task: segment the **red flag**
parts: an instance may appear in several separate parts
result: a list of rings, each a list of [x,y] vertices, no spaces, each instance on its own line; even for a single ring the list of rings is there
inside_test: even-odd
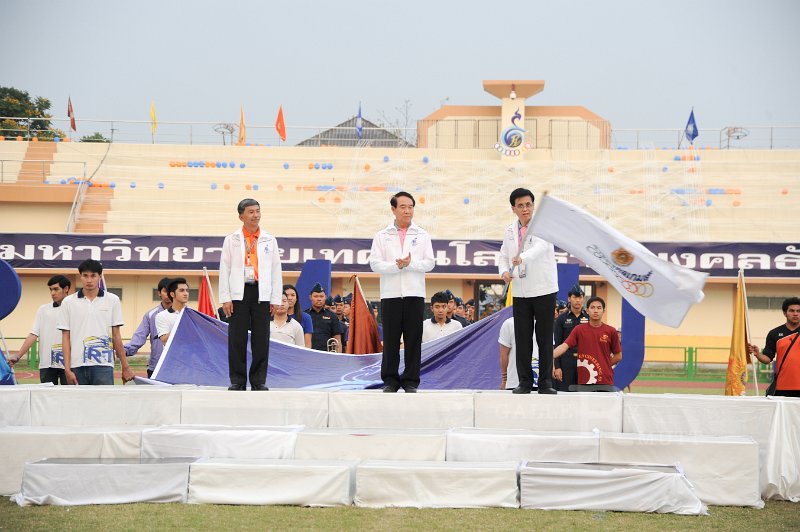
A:
[[[198,312],[217,318],[214,307],[211,300],[209,282],[207,277],[203,276],[199,290],[198,305]]]
[[[71,97],[68,97],[68,117],[70,120],[70,126],[73,131],[76,131],[76,123],[73,108],[71,101]]]
[[[355,279],[354,286],[347,346],[346,352],[350,354],[361,354],[380,353],[382,349],[377,322],[374,317],[364,296],[357,276],[354,276]]]
[[[286,131],[283,112],[282,109],[282,104],[279,108],[277,119],[275,125],[276,130],[278,133],[282,141],[286,142]]]

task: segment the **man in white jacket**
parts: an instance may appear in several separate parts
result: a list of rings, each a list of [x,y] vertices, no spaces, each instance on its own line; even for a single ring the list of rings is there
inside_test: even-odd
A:
[[[375,235],[372,244],[370,258],[371,269],[380,275],[380,292],[382,309],[384,342],[381,375],[384,384],[383,391],[387,393],[397,392],[401,386],[407,394],[416,392],[420,382],[422,330],[426,292],[425,287],[425,273],[434,268],[434,258],[431,241],[427,232],[412,222],[416,202],[411,194],[401,191],[391,197],[390,205],[395,218],[392,223]],[[399,375],[399,353],[401,337],[404,343],[404,373]]]
[[[557,271],[553,244],[537,237],[528,231],[534,210],[534,195],[529,189],[517,188],[510,195],[511,208],[518,220],[507,227],[500,252],[499,272],[504,281],[512,285],[514,329],[516,348],[516,367],[520,383],[512,392],[516,394],[529,394],[533,387],[533,372],[531,366],[534,326],[535,319],[535,336],[539,354],[539,373],[538,394],[556,394],[552,386],[553,338],[553,315],[558,288]]]
[[[266,382],[269,348],[269,316],[282,301],[282,272],[278,244],[273,236],[260,228],[261,213],[259,202],[249,198],[241,201],[238,206],[239,219],[243,222],[243,227],[225,238],[222,249],[220,264],[219,292],[224,314],[228,319],[228,356],[231,385],[228,390],[245,390],[248,378],[246,354],[248,329],[251,333],[252,364],[249,373],[249,379],[252,390],[268,390]]]

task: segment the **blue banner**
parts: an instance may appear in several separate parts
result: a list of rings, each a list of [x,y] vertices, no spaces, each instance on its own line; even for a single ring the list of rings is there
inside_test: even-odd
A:
[[[508,308],[448,336],[423,344],[420,389],[499,389],[500,381],[498,337],[501,325],[512,313]],[[152,379],[171,384],[191,384],[213,386],[226,386],[230,385],[227,352],[227,324],[209,317],[186,307],[172,333]],[[269,388],[340,389],[355,389],[378,388],[383,385],[380,376],[381,354],[355,355],[328,353],[271,341],[267,382]],[[248,348],[248,367],[251,361],[250,353]],[[403,368],[401,352],[401,373]]]

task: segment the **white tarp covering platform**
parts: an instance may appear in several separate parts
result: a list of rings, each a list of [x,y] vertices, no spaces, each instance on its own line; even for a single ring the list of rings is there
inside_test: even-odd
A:
[[[478,463],[474,462],[435,462],[375,461],[365,461],[357,467],[355,505],[374,508],[395,507],[436,508],[518,507],[517,462]]]
[[[128,386],[53,386],[30,389],[31,425],[38,426],[158,425],[181,423],[181,390],[160,387]]]
[[[776,411],[769,438],[770,445],[765,461],[762,465],[763,476],[762,495],[769,499],[782,499],[800,503],[800,398],[776,398]]]
[[[294,457],[298,459],[327,460],[404,460],[427,461],[444,461],[448,438],[445,430],[421,429],[314,429],[298,432]]]
[[[236,460],[204,459],[192,464],[189,485],[188,503],[275,505],[331,506],[352,504],[354,492],[355,461],[256,460]]]
[[[182,390],[181,424],[211,424],[243,426],[262,425],[303,425],[309,427],[327,427],[328,419],[328,393],[323,391],[291,390],[272,390],[267,393],[232,393],[224,389],[199,389]]]
[[[33,462],[48,458],[86,458],[90,459],[111,458],[139,458],[141,446],[141,427],[5,427],[0,430],[0,495],[10,495],[19,491],[22,483],[23,471],[26,462]]]
[[[573,393],[560,393],[556,395],[540,395],[535,393],[523,395],[514,395],[509,392],[496,391],[475,393],[475,428],[524,429],[535,431],[563,431],[590,432],[594,429],[612,432],[622,432],[622,423],[623,395],[618,393],[581,392]]]
[[[188,456],[201,457],[243,459],[292,458],[298,431],[303,429],[299,426],[273,427],[240,427],[197,425],[180,425],[147,429],[142,432],[141,456],[148,458],[184,457]]]
[[[763,507],[759,486],[759,466],[758,445],[749,437],[685,436],[669,435],[618,434],[603,433],[600,438],[599,462],[649,464],[676,464],[693,486],[696,494],[705,504],[711,505]]]
[[[707,515],[707,508],[696,495],[687,479],[674,467],[657,467],[632,465],[578,464],[561,464],[528,462],[520,469],[520,502],[522,508],[552,510],[590,510],[671,513],[687,515]]]
[[[599,433],[591,432],[536,432],[527,430],[497,429],[460,428],[449,430],[447,437],[447,461],[458,461],[489,462],[512,460],[522,462],[527,460],[548,461],[559,461],[577,463],[591,463],[599,461]]]
[[[31,387],[25,385],[15,386],[5,386],[0,386],[0,423],[0,427],[9,426],[26,426],[31,425],[30,406],[30,391]]]
[[[92,459],[63,458],[44,460],[26,464],[21,491],[12,498],[19,506],[38,505],[74,505],[103,504],[186,502],[187,487],[189,480],[189,467],[194,458],[152,459]]]
[[[399,429],[410,428],[433,429],[446,429],[465,426],[473,426],[473,392],[449,392],[421,391],[415,394],[395,393],[382,393],[379,389],[353,392],[347,391],[330,392],[329,397],[329,428],[388,428]]]

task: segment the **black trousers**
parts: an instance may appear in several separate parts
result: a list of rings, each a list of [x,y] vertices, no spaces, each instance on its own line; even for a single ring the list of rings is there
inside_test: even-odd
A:
[[[553,338],[554,312],[556,297],[556,293],[539,296],[528,298],[513,297],[513,314],[515,333],[517,371],[519,379],[520,387],[530,389],[533,385],[533,373],[531,365],[534,328],[534,320],[536,320],[535,333],[539,354],[539,372],[538,388],[552,387]]]
[[[421,297],[406,297],[381,299],[384,338],[381,377],[385,385],[389,386],[418,387],[420,382],[421,349],[425,299]],[[399,354],[401,335],[404,343],[404,373],[399,376]]]
[[[40,380],[41,383],[51,383],[55,385],[61,384],[62,385],[67,385],[67,382],[65,374],[65,370],[60,368],[39,368]]]
[[[249,373],[250,386],[266,384],[269,348],[269,302],[259,302],[258,284],[245,284],[243,300],[239,301],[233,301],[233,312],[229,319],[228,338],[228,355],[230,380],[232,385],[247,385],[247,361],[246,354],[248,329],[251,334],[251,342],[252,362]]]

